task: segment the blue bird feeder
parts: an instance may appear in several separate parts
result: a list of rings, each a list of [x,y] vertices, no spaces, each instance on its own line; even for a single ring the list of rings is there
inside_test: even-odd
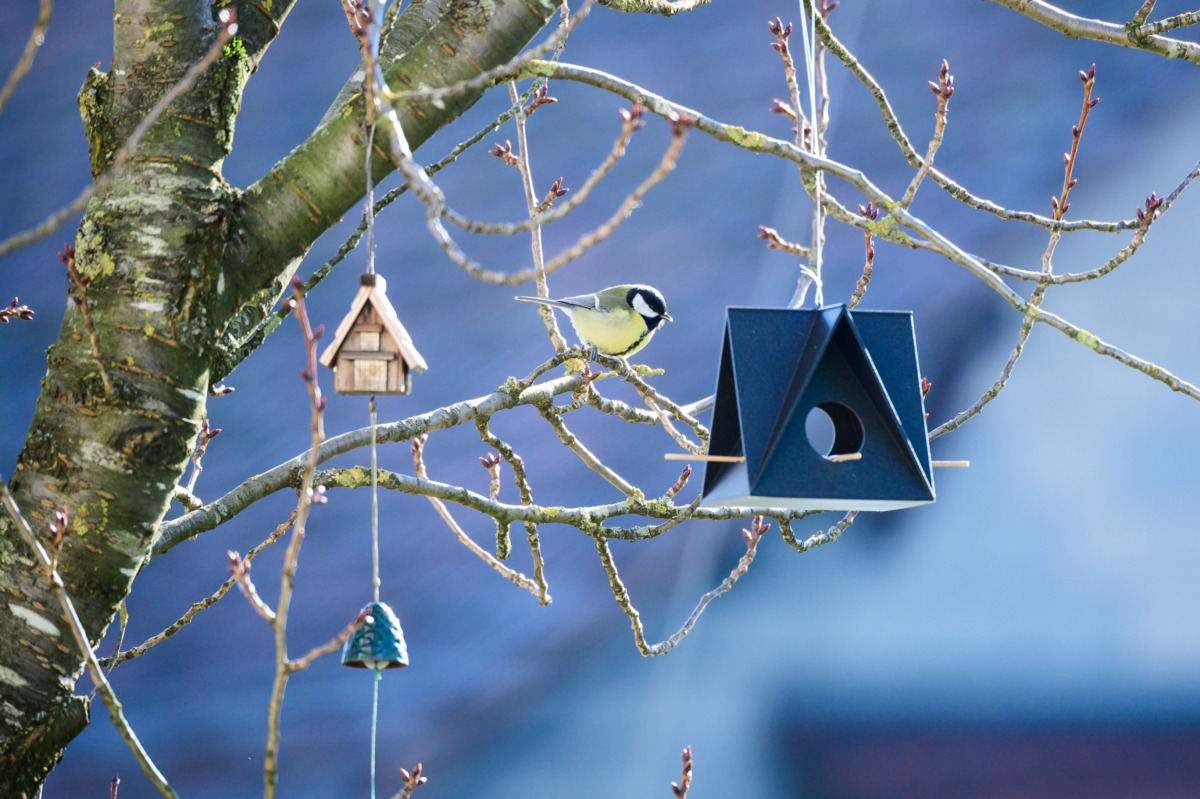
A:
[[[406,667],[409,663],[406,645],[398,618],[386,603],[372,602],[365,606],[360,613],[364,621],[345,643],[342,653],[342,664],[353,668],[367,668],[379,671],[386,669]]]
[[[912,312],[852,311],[840,305],[816,310],[729,308],[719,369],[709,454],[724,458],[706,463],[703,506],[768,507],[817,510],[889,510],[934,502],[935,496]],[[814,438],[814,426],[826,428],[823,440]]]

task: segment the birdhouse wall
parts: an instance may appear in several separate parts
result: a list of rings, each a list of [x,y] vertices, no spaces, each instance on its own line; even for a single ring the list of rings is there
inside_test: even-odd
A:
[[[347,394],[407,394],[410,387],[409,368],[401,353],[399,344],[389,333],[379,317],[376,309],[369,301],[363,307],[344,339],[342,347],[335,358],[335,392]]]
[[[777,507],[820,510],[886,510],[933,502],[934,492],[911,313],[848,310],[842,305],[813,311],[729,308],[719,369],[709,454],[742,459],[706,464],[703,499],[706,506]],[[808,434],[808,420],[818,408],[832,426],[833,443],[819,443]]]

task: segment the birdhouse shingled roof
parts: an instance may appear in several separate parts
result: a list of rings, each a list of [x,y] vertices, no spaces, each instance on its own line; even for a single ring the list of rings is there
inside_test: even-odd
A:
[[[382,276],[373,275],[373,280],[369,284],[365,279],[352,303],[350,311],[343,319],[330,343],[320,356],[320,362],[327,367],[333,367],[337,355],[368,301],[374,307],[386,333],[395,341],[404,360],[413,372],[421,373],[427,370],[427,364],[416,348],[410,336],[398,317],[395,310],[386,295],[386,281]]]

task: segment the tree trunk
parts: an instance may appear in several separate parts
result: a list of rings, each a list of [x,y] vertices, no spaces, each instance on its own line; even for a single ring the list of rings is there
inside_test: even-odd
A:
[[[227,371],[230,349],[245,340],[266,314],[312,242],[360,199],[364,190],[361,100],[357,95],[245,194],[224,182],[220,165],[230,150],[242,89],[295,0],[270,4],[238,2],[240,37],[226,46],[216,64],[157,121],[108,190],[90,202],[76,236],[76,262],[87,283],[88,308],[68,301],[58,339],[48,350],[48,368],[32,424],[9,487],[35,529],[43,535],[57,508],[67,508],[76,532],[62,547],[59,569],[93,643],[101,637],[144,564],[197,435],[213,370]],[[88,723],[87,701],[71,693],[83,665],[48,581],[6,518],[0,518],[0,586],[6,612],[0,612],[0,797],[33,797],[69,742]],[[95,173],[103,169],[148,110],[210,48],[216,34],[211,3],[198,0],[116,0],[114,19],[114,56],[110,73],[91,72],[79,97]],[[388,42],[397,59],[385,66],[392,85],[444,85],[510,59],[536,34],[556,7],[548,0],[412,0]],[[401,114],[414,148],[477,98],[466,95],[445,105]],[[100,358],[94,356],[85,313],[94,327]],[[346,32],[343,46],[356,46]]]

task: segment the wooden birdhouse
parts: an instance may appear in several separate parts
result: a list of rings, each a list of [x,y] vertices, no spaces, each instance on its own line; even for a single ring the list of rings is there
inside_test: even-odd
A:
[[[320,357],[320,362],[335,371],[334,391],[344,394],[409,394],[411,386],[411,372],[425,372],[427,366],[398,317],[386,294],[386,280],[381,276],[365,273],[361,278],[361,285],[348,314],[340,324],[332,340]]]
[[[935,497],[912,315],[908,312],[852,311],[841,305],[815,310],[728,308],[715,402],[709,456],[718,456],[705,465],[704,506],[775,507],[834,510],[889,510],[934,502]]]

